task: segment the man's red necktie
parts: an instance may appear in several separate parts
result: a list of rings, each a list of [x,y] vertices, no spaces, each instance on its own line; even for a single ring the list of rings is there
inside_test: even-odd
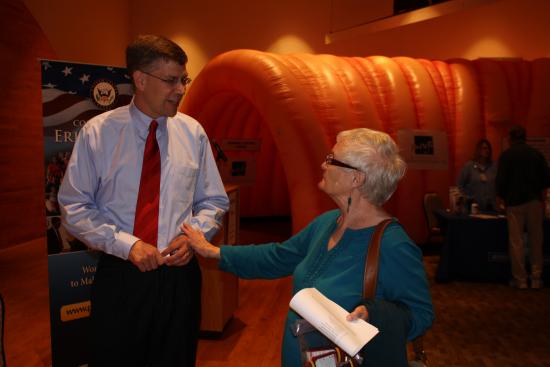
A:
[[[157,246],[160,187],[161,164],[159,148],[156,137],[157,121],[153,120],[150,125],[144,151],[143,162],[139,190],[136,208],[133,234],[142,240],[152,245]]]

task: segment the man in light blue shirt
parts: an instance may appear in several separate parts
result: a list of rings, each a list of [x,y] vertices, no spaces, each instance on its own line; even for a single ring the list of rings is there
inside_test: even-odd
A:
[[[200,300],[201,278],[200,270],[186,239],[178,230],[182,223],[189,223],[211,238],[219,228],[229,202],[214,161],[208,138],[200,124],[192,118],[176,111],[190,80],[186,70],[187,56],[179,46],[166,38],[148,35],[139,37],[126,49],[127,67],[136,92],[131,104],[97,116],[89,121],[80,132],[62,183],[58,198],[66,228],[90,247],[102,251],[92,291],[92,345],[90,366],[194,366],[200,319]],[[157,245],[145,242],[134,234],[134,222],[146,139],[153,119],[159,124],[156,133],[161,163]]]

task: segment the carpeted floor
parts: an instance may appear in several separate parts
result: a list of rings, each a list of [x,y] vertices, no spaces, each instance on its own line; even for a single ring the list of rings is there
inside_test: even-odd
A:
[[[433,281],[439,257],[434,255],[425,257],[426,268],[431,285],[431,290],[437,319],[432,328],[425,337],[425,348],[429,356],[430,366],[483,366],[492,367],[519,366],[550,366],[550,288],[538,290],[516,290],[504,284],[457,282],[438,284]]]

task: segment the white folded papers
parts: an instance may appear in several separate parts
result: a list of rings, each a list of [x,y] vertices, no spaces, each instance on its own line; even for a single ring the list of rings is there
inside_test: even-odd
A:
[[[345,351],[349,356],[355,356],[367,342],[371,340],[378,332],[377,328],[361,319],[347,322],[346,318],[349,313],[340,306],[326,297],[315,288],[304,288],[297,293],[290,301],[290,307],[299,314],[330,340]]]

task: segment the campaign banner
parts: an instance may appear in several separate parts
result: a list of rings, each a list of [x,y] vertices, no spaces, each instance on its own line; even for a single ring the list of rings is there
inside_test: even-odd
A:
[[[89,354],[90,333],[88,331],[88,322],[91,310],[90,297],[90,287],[94,280],[99,254],[93,251],[77,251],[48,255],[50,297],[50,317],[51,331],[52,363],[53,367],[66,366],[87,366]]]
[[[89,119],[101,113],[129,103],[132,97],[131,81],[124,68],[49,60],[40,60],[42,73],[42,90],[45,176],[44,183],[46,221],[47,227],[47,245],[49,273],[52,362],[53,367],[65,367],[86,366],[88,358],[88,328],[90,309],[90,288],[94,278],[97,260],[97,254],[87,250],[86,245],[71,235],[62,225],[57,197],[58,192],[79,131]]]

